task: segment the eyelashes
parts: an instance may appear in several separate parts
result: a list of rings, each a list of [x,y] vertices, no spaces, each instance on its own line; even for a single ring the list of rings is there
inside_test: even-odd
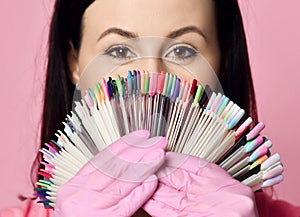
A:
[[[179,61],[183,61],[193,57],[197,55],[198,51],[195,49],[187,45],[176,45],[170,49],[168,50],[170,50],[165,57],[166,58],[171,58],[172,60]]]
[[[127,47],[123,45],[115,45],[106,50],[104,54],[120,60],[128,60],[133,58],[138,56]]]
[[[197,55],[199,53],[196,49],[191,46],[187,44],[178,44],[171,46],[166,52],[162,52],[164,53],[161,58],[168,60],[179,62],[186,61],[184,60],[190,59]],[[122,62],[125,61],[131,60],[138,57],[138,54],[133,51],[129,46],[121,44],[117,45],[114,45],[109,48],[105,50],[104,55],[106,55],[112,57],[112,58]]]

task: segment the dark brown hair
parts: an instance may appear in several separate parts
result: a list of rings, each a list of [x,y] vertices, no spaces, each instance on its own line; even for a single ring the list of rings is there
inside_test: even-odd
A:
[[[72,42],[76,51],[80,48],[81,34],[81,26],[82,17],[87,7],[95,1],[93,0],[56,0],[50,28],[48,47],[49,45],[46,79],[44,91],[44,98],[40,144],[42,148],[45,142],[50,141],[53,137],[56,130],[62,128],[62,123],[67,113],[69,113],[72,107],[72,100],[75,87],[69,78],[68,54],[71,48],[69,42]],[[252,117],[256,123],[257,119],[257,114],[255,97],[252,80],[248,56],[247,46],[243,22],[237,0],[214,0],[217,19],[217,25],[218,37],[221,53],[221,62],[219,76],[224,92],[231,100],[235,102],[241,107],[245,109],[246,113]],[[41,156],[39,152],[32,167],[32,182],[35,183],[38,178],[37,173]]]

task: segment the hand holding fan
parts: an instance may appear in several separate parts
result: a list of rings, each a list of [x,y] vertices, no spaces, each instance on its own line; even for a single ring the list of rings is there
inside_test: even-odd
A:
[[[122,136],[136,130],[149,130],[152,136],[166,136],[169,142],[167,150],[197,156],[217,164],[228,172],[232,176],[255,190],[273,185],[282,181],[283,168],[278,154],[271,155],[269,150],[272,145],[271,141],[259,134],[265,127],[263,123],[258,123],[253,129],[249,127],[253,124],[252,118],[245,115],[245,111],[227,97],[221,93],[212,91],[209,85],[202,85],[195,80],[190,83],[176,75],[163,71],[159,73],[140,70],[129,70],[126,78],[118,75],[114,78],[102,79],[91,87],[86,89],[83,99],[75,101],[75,106],[64,122],[64,132],[58,130],[57,139],[47,143],[41,151],[43,155],[42,168],[39,173],[43,177],[37,183],[36,191],[45,207],[54,207],[57,189],[75,175],[80,169],[85,164],[101,150]]]

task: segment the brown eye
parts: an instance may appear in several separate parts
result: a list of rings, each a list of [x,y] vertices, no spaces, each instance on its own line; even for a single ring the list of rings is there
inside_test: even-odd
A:
[[[122,46],[116,46],[111,48],[106,51],[105,50],[105,54],[113,57],[119,59],[128,59],[136,56],[129,48]]]
[[[175,56],[178,58],[185,58],[187,54],[187,50],[181,47],[180,48],[176,48],[174,52]]]
[[[166,56],[166,57],[171,58],[175,60],[184,60],[188,58],[192,57],[196,55],[197,51],[192,48],[191,48],[187,46],[177,46],[169,52]]]
[[[120,48],[119,47],[116,51],[116,57],[121,58],[126,58],[128,53],[128,49]]]

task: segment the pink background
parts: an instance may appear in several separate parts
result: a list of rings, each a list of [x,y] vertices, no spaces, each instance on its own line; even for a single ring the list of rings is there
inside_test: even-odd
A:
[[[31,189],[29,173],[34,154],[37,149],[37,126],[40,116],[41,89],[44,77],[43,68],[46,54],[45,50],[49,20],[52,8],[52,0],[29,0],[27,1],[6,1],[0,8],[0,24],[1,28],[0,53],[0,64],[1,68],[0,91],[1,107],[0,114],[1,126],[0,131],[1,135],[0,170],[1,174],[0,197],[0,208],[16,205],[20,203],[16,198],[17,194],[31,195]],[[300,13],[300,1],[296,0],[285,1],[263,0],[253,0],[251,1],[241,1],[241,6],[244,17],[248,39],[250,56],[258,102],[260,119],[266,123],[267,127],[264,132],[274,143],[273,151],[281,152],[282,160],[285,166],[285,182],[275,187],[278,198],[286,200],[296,205],[300,205],[300,197],[299,190],[300,176],[298,163],[300,150],[300,145],[297,137],[299,122],[300,97],[296,95],[300,93],[300,87],[298,81],[300,77],[300,33],[299,29]]]

